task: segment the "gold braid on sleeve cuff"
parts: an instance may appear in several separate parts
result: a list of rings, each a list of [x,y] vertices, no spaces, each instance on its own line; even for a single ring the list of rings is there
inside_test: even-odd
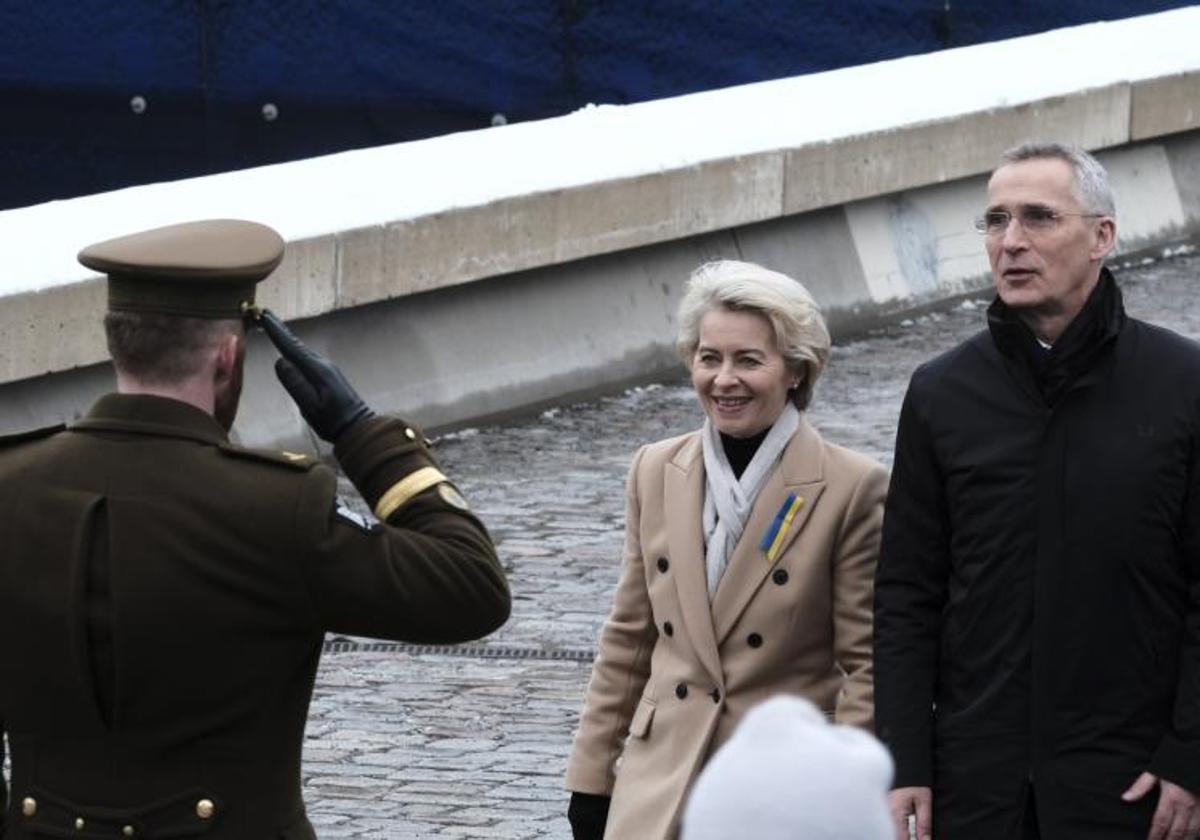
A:
[[[418,494],[440,483],[448,481],[445,475],[436,468],[428,466],[417,470],[395,484],[382,495],[375,507],[375,515],[381,521],[386,522],[390,515],[403,506]]]

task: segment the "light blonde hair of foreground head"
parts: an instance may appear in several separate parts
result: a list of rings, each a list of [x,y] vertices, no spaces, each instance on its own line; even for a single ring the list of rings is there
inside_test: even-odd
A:
[[[678,312],[679,328],[675,350],[689,371],[699,342],[700,323],[706,313],[718,308],[759,313],[769,321],[773,329],[777,346],[789,369],[800,376],[802,384],[791,392],[791,400],[801,411],[808,406],[816,383],[829,359],[831,339],[817,303],[801,283],[785,275],[748,262],[721,260],[702,265],[693,272],[686,286]]]

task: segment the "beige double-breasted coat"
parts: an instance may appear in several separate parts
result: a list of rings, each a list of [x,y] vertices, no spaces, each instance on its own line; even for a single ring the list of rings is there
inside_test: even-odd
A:
[[[688,789],[709,755],[726,740],[749,708],[778,692],[805,696],[836,721],[870,728],[872,721],[872,588],[887,479],[885,468],[863,456],[827,442],[803,419],[758,498],[711,604],[706,589],[702,511],[705,477],[700,433],[694,432],[647,446],[636,453],[627,482],[626,543],[622,571],[610,616],[604,626],[580,724],[568,764],[565,785],[572,791],[613,795],[605,840],[662,840],[675,836]],[[791,493],[802,501],[771,562],[759,545]]]

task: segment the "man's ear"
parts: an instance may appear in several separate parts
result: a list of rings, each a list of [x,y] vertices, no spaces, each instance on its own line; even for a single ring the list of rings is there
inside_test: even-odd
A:
[[[215,359],[214,380],[218,382],[229,380],[235,376],[237,366],[241,363],[244,338],[236,333],[227,333],[222,335],[218,343]]]
[[[1098,220],[1090,256],[1092,260],[1097,261],[1105,259],[1114,249],[1116,245],[1116,222],[1112,217],[1104,216]]]

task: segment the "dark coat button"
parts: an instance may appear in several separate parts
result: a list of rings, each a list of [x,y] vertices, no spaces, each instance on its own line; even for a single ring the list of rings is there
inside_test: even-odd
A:
[[[772,578],[773,582],[778,585],[782,585],[786,584],[789,578],[788,572],[783,569],[778,569],[773,572]]]
[[[757,648],[761,646],[763,642],[761,635],[757,633],[751,633],[747,638],[748,645],[753,648]]]
[[[720,703],[721,698],[721,694],[718,688],[713,688],[710,695],[714,703]]]
[[[663,631],[666,636],[673,636],[673,626],[670,621],[666,621],[663,626]]]
[[[688,691],[687,683],[681,682],[675,686],[675,695],[681,700],[687,697]]]
[[[659,571],[664,573],[668,570],[669,566],[668,560],[664,557],[660,557],[657,561],[657,567]]]

